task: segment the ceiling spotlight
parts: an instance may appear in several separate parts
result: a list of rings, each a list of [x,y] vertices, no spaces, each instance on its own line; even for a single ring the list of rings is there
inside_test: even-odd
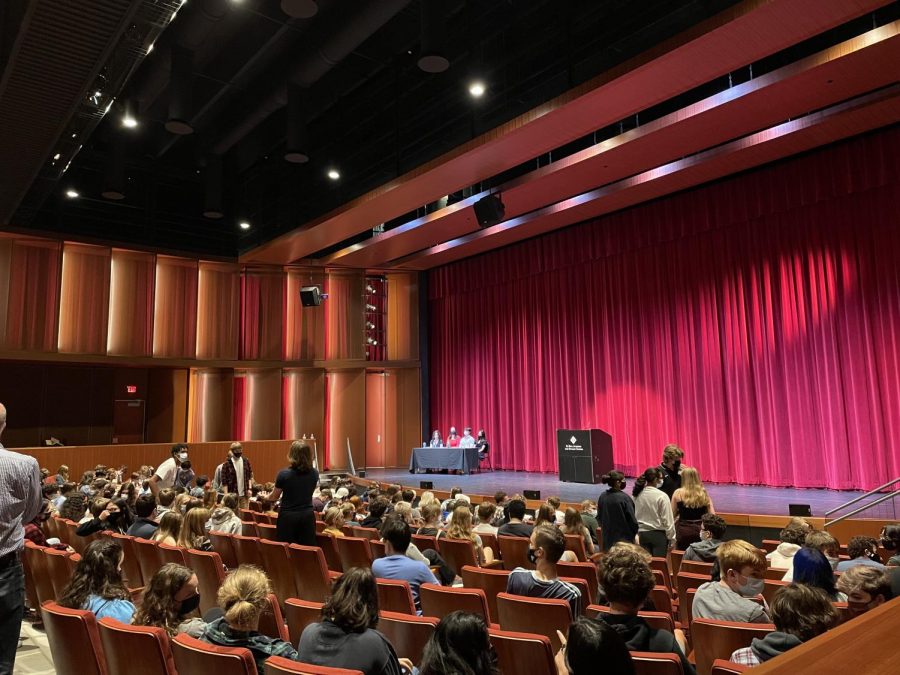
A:
[[[471,96],[475,98],[479,98],[485,94],[486,90],[486,85],[482,82],[477,80],[470,83],[468,90]]]
[[[79,197],[81,195],[74,189],[70,188],[66,190],[65,194],[67,198],[74,199]]]
[[[337,169],[332,168],[328,170],[327,175],[328,178],[335,181],[340,179],[340,174]]]
[[[136,128],[138,125],[138,121],[133,117],[129,115],[125,115],[122,119],[122,125],[127,128]]]
[[[150,55],[149,54],[153,51],[154,47],[154,43],[152,43],[147,47],[146,54]]]
[[[251,228],[251,224],[247,221],[242,221],[239,223],[239,227],[243,230],[248,230]]]
[[[53,157],[54,162],[55,161],[57,161],[61,158],[61,154],[60,153],[56,153]]]

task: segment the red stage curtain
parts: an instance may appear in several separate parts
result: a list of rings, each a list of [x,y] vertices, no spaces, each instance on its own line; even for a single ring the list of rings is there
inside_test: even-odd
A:
[[[63,249],[60,301],[58,346],[60,352],[105,354],[107,346],[107,326],[109,306],[110,266],[110,248],[65,242]]]
[[[313,307],[302,307],[299,297],[300,289],[305,286],[318,285],[325,288],[325,275],[320,271],[309,271],[289,268],[286,277],[285,307],[284,312],[285,321],[284,330],[284,360],[289,361],[324,359],[325,353],[325,306]]]
[[[631,475],[659,462],[662,446],[678,442],[706,480],[802,487],[870,488],[900,474],[900,294],[900,223],[900,128],[893,128],[768,167],[435,270],[430,274],[431,423],[445,434],[450,425],[484,427],[493,446],[495,466],[535,471],[556,471],[555,429],[600,427],[613,434],[616,465]]]
[[[241,289],[240,358],[244,360],[280,360],[282,353],[282,344],[285,274],[278,268],[270,270],[245,270],[241,276]],[[295,300],[299,305],[299,297]]]
[[[5,330],[1,336],[3,349],[50,352],[56,351],[59,302],[60,255],[61,243],[56,241],[23,239],[15,239],[5,244],[2,265],[6,271],[3,275],[5,310],[4,316]]]
[[[364,327],[364,304],[363,299],[364,277],[362,273],[331,272],[328,276],[327,285],[328,298],[325,303],[326,329],[326,360],[348,359],[365,359],[363,325]]]

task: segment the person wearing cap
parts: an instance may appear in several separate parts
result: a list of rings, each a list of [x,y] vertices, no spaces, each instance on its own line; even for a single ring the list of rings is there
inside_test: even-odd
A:
[[[334,494],[335,499],[342,501],[348,499],[350,495],[347,487],[339,487]]]

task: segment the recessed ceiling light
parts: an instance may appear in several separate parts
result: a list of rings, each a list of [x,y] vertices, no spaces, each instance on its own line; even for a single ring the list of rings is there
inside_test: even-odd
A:
[[[486,87],[484,83],[478,80],[471,82],[468,89],[471,96],[475,98],[479,98],[484,95],[486,91]]]
[[[327,174],[328,178],[335,181],[340,179],[340,175],[339,171],[333,168],[328,170]]]
[[[138,126],[138,122],[133,116],[127,115],[122,117],[122,125],[127,128],[135,128]]]
[[[152,43],[147,47],[146,54],[149,54],[153,51],[154,47],[154,43]]]
[[[248,230],[251,228],[251,224],[246,221],[242,221],[239,223],[239,227],[243,230]]]
[[[54,162],[55,161],[57,161],[61,158],[61,154],[60,153],[56,153],[53,157]]]
[[[66,190],[65,194],[67,198],[74,199],[79,197],[80,195],[77,191],[71,188],[70,188]]]

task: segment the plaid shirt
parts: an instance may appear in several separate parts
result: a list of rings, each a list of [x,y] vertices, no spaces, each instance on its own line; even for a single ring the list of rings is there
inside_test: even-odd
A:
[[[37,460],[29,456],[5,450],[0,443],[0,556],[19,551],[24,545],[24,524],[31,522],[39,514],[42,507],[41,476]]]
[[[237,475],[233,459],[229,459],[222,464],[221,479],[222,487],[230,493],[238,493]],[[244,464],[243,478],[244,480],[244,496],[250,496],[250,481],[252,477],[252,469],[249,460],[242,456]]]
[[[750,647],[748,647],[735,650],[732,654],[729,660],[733,663],[746,666],[757,666],[761,663]]]
[[[208,624],[200,639],[211,644],[227,647],[243,647],[250,650],[254,658],[259,673],[264,673],[264,661],[271,656],[280,656],[293,660],[298,660],[298,653],[290,643],[279,639],[262,635],[257,632],[244,632],[234,630],[225,622],[224,618],[219,618]]]

